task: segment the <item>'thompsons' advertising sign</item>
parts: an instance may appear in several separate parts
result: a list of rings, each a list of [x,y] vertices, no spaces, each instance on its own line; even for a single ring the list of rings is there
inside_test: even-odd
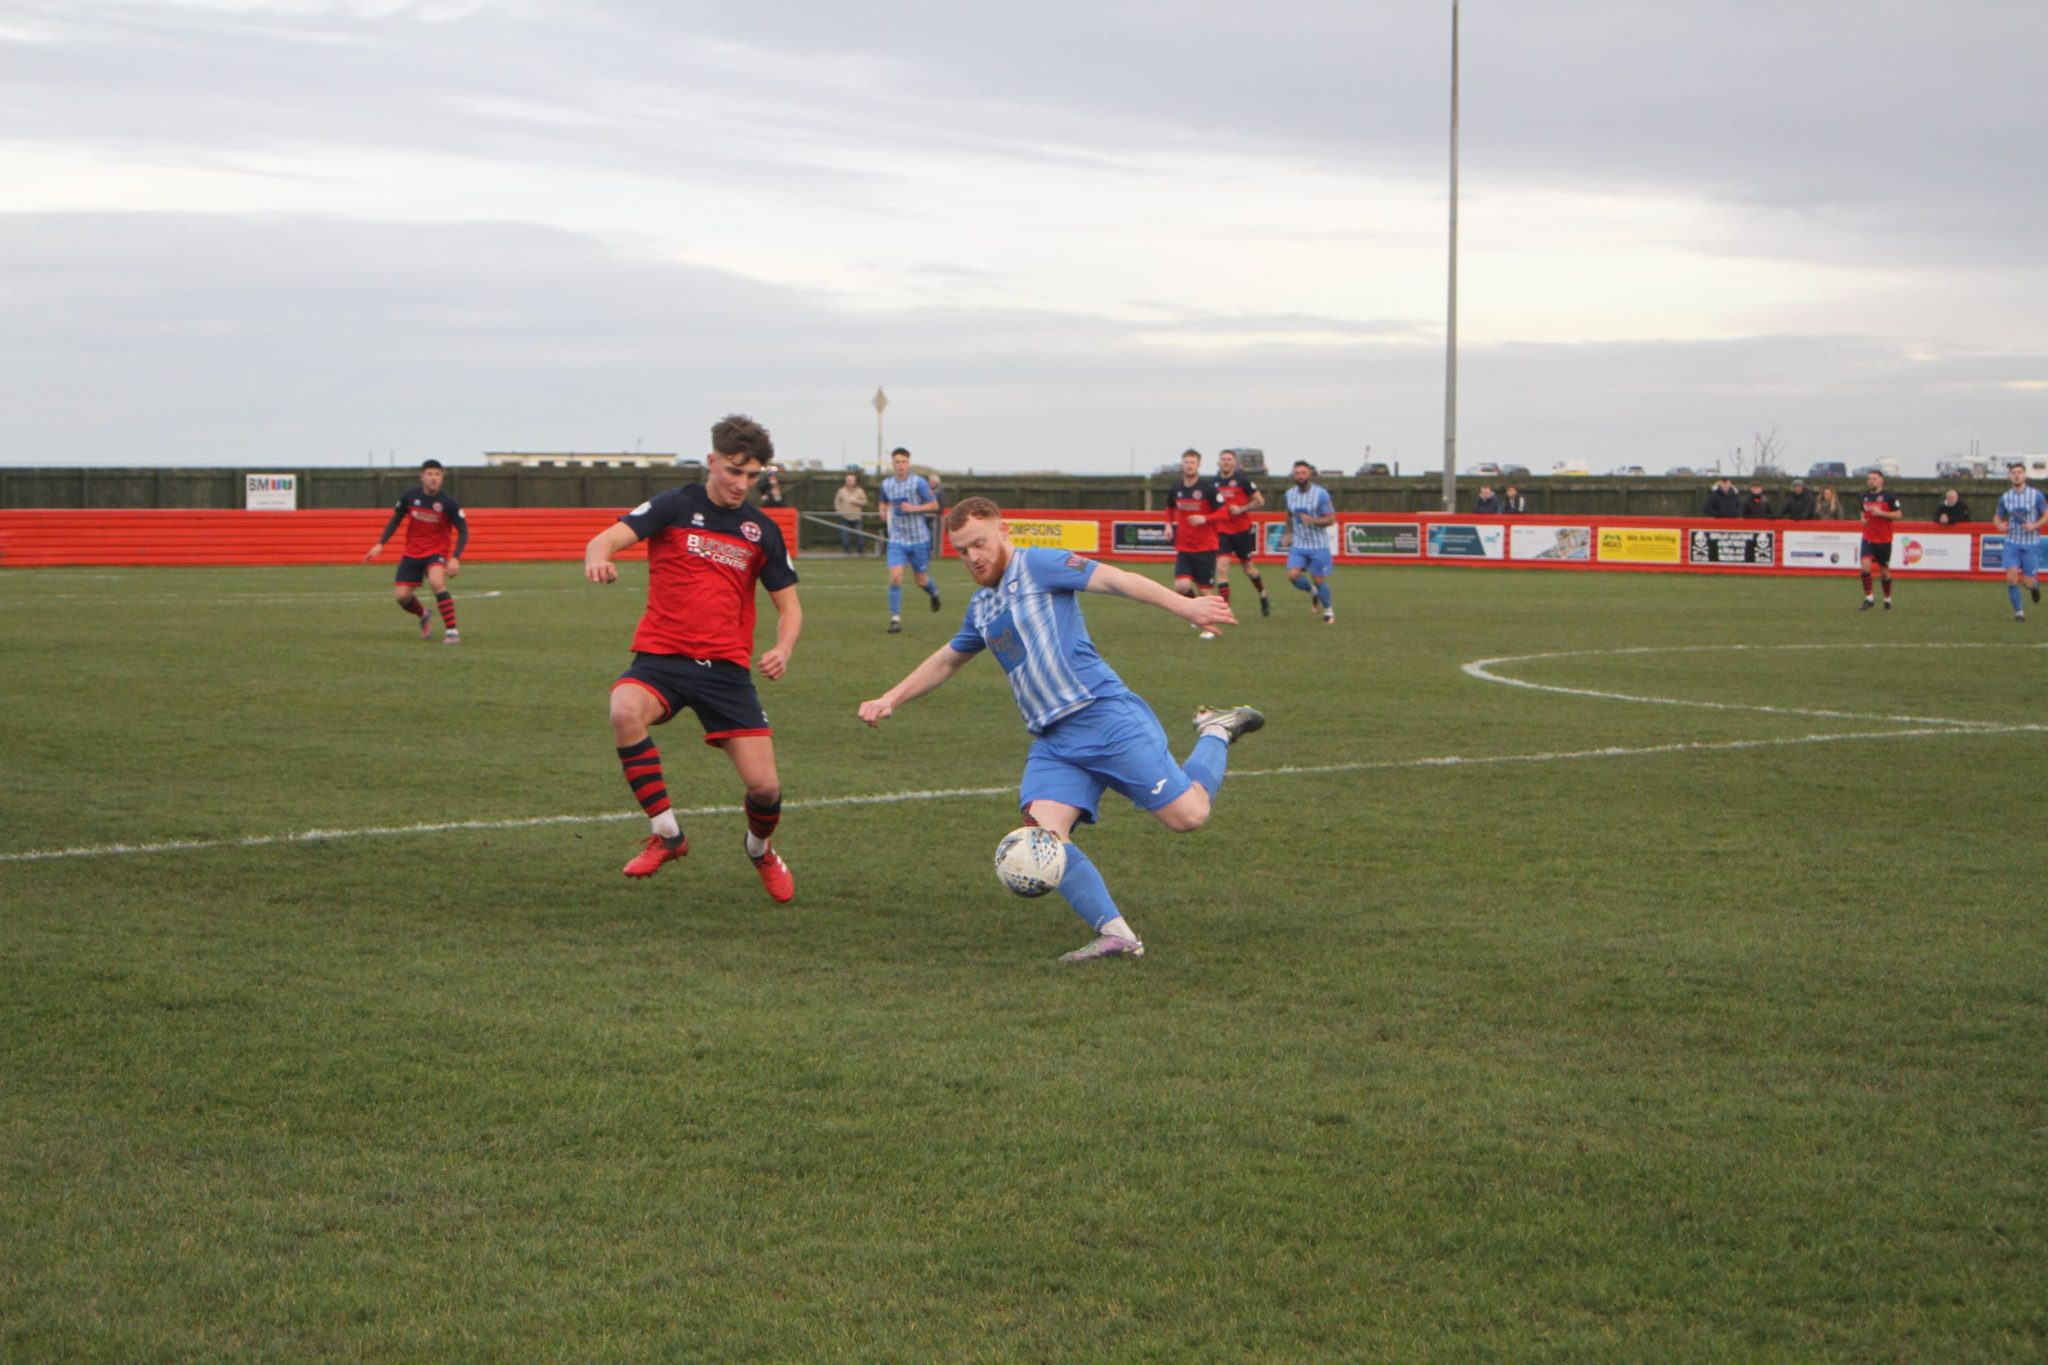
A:
[[[245,505],[248,510],[273,510],[296,511],[296,475],[289,473],[250,473],[245,475]]]
[[[1682,562],[1684,544],[1682,531],[1674,528],[1622,527],[1601,526],[1598,530],[1598,559],[1607,563],[1664,564],[1676,565]]]
[[[1005,517],[1011,543],[1016,546],[1052,548],[1093,554],[1100,549],[1100,525],[1093,521],[1049,520],[1031,520]]]

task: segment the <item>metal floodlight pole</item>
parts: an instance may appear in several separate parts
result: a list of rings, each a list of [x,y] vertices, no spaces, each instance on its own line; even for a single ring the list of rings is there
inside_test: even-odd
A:
[[[1457,304],[1459,175],[1459,2],[1452,0],[1451,52],[1447,333],[1443,471],[1442,482],[1443,511],[1456,511]]]
[[[882,477],[885,466],[884,454],[883,414],[889,401],[883,389],[879,386],[871,402],[877,414],[877,439],[876,474],[878,479]]]

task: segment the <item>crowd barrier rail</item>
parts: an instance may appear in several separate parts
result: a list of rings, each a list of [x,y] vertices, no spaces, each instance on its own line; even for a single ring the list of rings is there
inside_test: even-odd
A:
[[[1859,523],[1669,518],[1343,513],[1332,530],[1332,562],[1342,565],[1433,564],[1475,568],[1803,575],[1859,571]],[[385,509],[283,511],[279,510],[0,510],[0,567],[340,564],[359,561],[389,518]],[[1171,526],[1160,512],[1033,509],[1006,514],[1015,541],[1125,562],[1172,562]],[[465,511],[471,528],[469,562],[574,559],[624,508],[476,508]],[[1896,525],[1892,572],[1900,575],[1981,580],[2000,577],[2003,537],[1984,522],[1952,526],[1902,521]],[[1253,513],[1261,563],[1284,563],[1282,515]],[[766,511],[794,550],[797,513],[779,508]],[[382,560],[395,562],[403,541],[395,535]]]

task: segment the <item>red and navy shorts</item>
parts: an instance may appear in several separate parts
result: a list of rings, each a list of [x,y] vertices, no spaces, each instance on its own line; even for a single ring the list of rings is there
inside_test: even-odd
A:
[[[1202,586],[1213,586],[1215,577],[1216,551],[1197,552],[1179,551],[1176,555],[1173,575],[1175,579],[1190,579],[1196,584]]]
[[[398,563],[394,580],[396,584],[417,586],[425,580],[427,565],[446,562],[446,556],[441,554],[424,557],[402,557]]]
[[[641,652],[615,682],[612,688],[635,686],[653,694],[663,705],[663,713],[656,724],[664,724],[684,707],[694,710],[705,732],[706,743],[717,744],[729,738],[772,734],[748,668],[726,660],[699,660],[684,656]]]
[[[1249,565],[1257,549],[1258,532],[1254,529],[1248,529],[1242,532],[1231,533],[1219,532],[1219,558],[1231,557]]]
[[[1884,567],[1890,567],[1893,542],[1874,542],[1866,539],[1861,542],[1861,558],[1871,560]]]

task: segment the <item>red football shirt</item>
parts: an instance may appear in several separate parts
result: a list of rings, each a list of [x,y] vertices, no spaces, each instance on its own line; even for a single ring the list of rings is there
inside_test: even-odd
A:
[[[1251,528],[1249,515],[1239,510],[1259,493],[1257,486],[1247,474],[1240,470],[1227,477],[1219,477],[1215,482],[1218,498],[1223,510],[1215,525],[1219,535],[1238,535]]]
[[[467,539],[467,525],[460,504],[444,491],[429,497],[420,486],[414,486],[399,499],[381,539],[388,540],[402,523],[406,533],[402,554],[407,557],[422,558],[453,553],[459,557]]]
[[[619,518],[647,543],[650,571],[647,605],[633,638],[634,651],[730,661],[746,668],[752,663],[756,582],[775,592],[798,582],[779,528],[748,502],[730,510],[713,503],[700,483],[664,492]]]
[[[1863,497],[1862,538],[1871,544],[1890,544],[1894,535],[1895,519],[1873,514],[1872,507],[1881,507],[1894,512],[1899,508],[1898,499],[1889,489],[1876,492],[1866,492]]]
[[[1214,481],[1204,476],[1198,476],[1194,482],[1177,484],[1168,494],[1168,504],[1175,526],[1175,550],[1186,553],[1214,552],[1218,548],[1216,516],[1221,505]],[[1196,513],[1208,518],[1202,525],[1191,525],[1188,518]]]

